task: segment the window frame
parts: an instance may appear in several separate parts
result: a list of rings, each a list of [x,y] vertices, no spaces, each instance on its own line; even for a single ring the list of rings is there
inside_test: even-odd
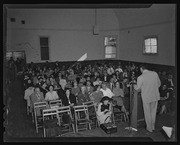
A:
[[[40,61],[50,61],[50,37],[49,36],[45,36],[44,34],[44,36],[42,35],[40,36],[39,37],[39,41],[40,55]],[[42,59],[42,56],[41,53],[42,55],[41,48],[45,48],[43,47],[48,47],[48,52],[49,58],[47,59]],[[46,45],[42,45],[41,47],[40,40],[42,38],[47,38],[48,40],[48,46]]]
[[[109,59],[110,60],[117,59],[117,53],[118,39],[118,35],[107,35],[103,37],[103,41],[104,51],[104,59]],[[112,46],[110,45],[105,45],[105,38],[107,37],[111,37],[116,38],[116,44],[115,49],[115,53],[106,53],[106,47],[108,46]],[[111,58],[106,58],[106,55],[115,55],[115,57]]]
[[[158,47],[159,49],[158,42],[158,35],[147,35],[149,36],[144,36],[143,39],[143,52],[142,50],[143,55],[158,55]],[[157,46],[157,50],[156,53],[152,53],[152,51],[149,53],[145,52],[145,47],[146,49],[145,45],[146,47],[145,42],[145,40],[148,39],[152,39],[155,38],[157,42],[157,43],[158,44],[153,46]],[[150,46],[152,46],[151,44]]]

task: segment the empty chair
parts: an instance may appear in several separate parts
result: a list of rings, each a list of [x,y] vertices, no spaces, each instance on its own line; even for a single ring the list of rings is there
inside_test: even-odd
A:
[[[57,108],[57,112],[59,119],[59,123],[61,131],[61,134],[59,135],[63,135],[69,133],[75,133],[75,129],[73,120],[72,115],[72,114],[70,106],[65,106]]]
[[[43,127],[44,137],[55,137],[60,135],[59,120],[57,112],[57,109],[55,108],[51,109],[47,109],[43,110]]]
[[[51,100],[53,101],[49,101],[50,108],[57,108],[62,106],[62,101],[60,100]]]
[[[122,111],[117,108],[116,109],[113,105],[113,113],[112,113],[113,115],[113,119],[115,123],[118,123],[124,121],[124,122],[129,121],[129,118],[126,110],[124,107],[124,111]]]
[[[33,106],[34,119],[36,131],[38,134],[38,129],[41,128],[42,128],[43,122],[43,118],[42,111],[47,108],[47,102],[36,102],[38,103],[34,103]]]
[[[89,118],[87,105],[81,105],[77,106],[72,107],[74,108],[75,118],[75,124],[76,132],[77,132],[81,130],[86,130],[91,129],[90,122]]]
[[[83,105],[87,105],[89,118],[90,122],[91,128],[94,127],[98,127],[98,123],[97,118],[96,109],[93,101],[87,101],[89,102],[84,102]]]

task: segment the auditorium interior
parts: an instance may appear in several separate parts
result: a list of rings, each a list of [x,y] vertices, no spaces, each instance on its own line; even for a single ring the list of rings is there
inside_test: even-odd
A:
[[[21,141],[28,142],[38,141],[77,142],[102,142],[100,141],[129,142],[172,142],[177,141],[177,127],[176,64],[176,16],[177,8],[176,4],[157,4],[116,4],[72,5],[54,4],[50,5],[32,4],[8,4],[3,6],[3,39],[4,43],[3,60],[3,101],[4,105],[3,122],[3,138],[5,142]],[[155,129],[152,133],[147,131],[142,102],[141,93],[134,90],[132,85],[137,83],[137,78],[141,75],[140,68],[141,65],[148,66],[148,69],[157,73],[161,82],[159,89],[160,95],[168,94],[167,101],[158,100],[155,125]],[[94,100],[90,98],[97,88],[95,84],[99,85],[101,91],[103,83],[111,90],[111,86],[107,86],[113,81],[113,87],[118,81],[122,92],[123,96],[119,96],[124,105],[119,112],[113,108],[114,103],[112,97],[110,103],[112,103],[112,113],[110,116],[111,123],[117,128],[112,128],[107,131],[99,124],[97,112],[99,102],[95,105]],[[75,82],[83,95],[83,85],[90,99],[80,104],[85,115],[85,120],[81,120],[82,114],[78,115],[78,104],[69,102],[68,106],[61,97],[66,94],[68,89],[70,90],[70,96],[76,97],[75,101],[79,103],[78,95],[72,92]],[[27,100],[26,91],[32,83],[33,89],[40,88],[45,84],[47,93],[43,94],[43,101],[34,103],[29,95]],[[52,84],[54,91],[58,93],[59,99],[55,99],[57,106],[52,107],[51,101],[45,100]],[[69,108],[68,117],[62,117],[62,107]],[[46,103],[48,107],[44,109],[40,109],[34,104]],[[51,117],[47,118],[45,113],[49,110]],[[87,102],[92,103],[89,110]],[[93,88],[88,91],[88,87]],[[62,92],[58,92],[59,87]],[[60,99],[60,104],[56,102]],[[52,114],[54,110],[57,114]],[[65,122],[67,118],[69,122]]]

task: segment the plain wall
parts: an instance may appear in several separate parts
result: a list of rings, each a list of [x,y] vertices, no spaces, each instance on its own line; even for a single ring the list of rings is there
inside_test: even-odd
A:
[[[149,8],[133,9],[116,9],[115,11],[115,15],[116,13],[119,23],[119,29],[120,27],[119,34],[119,59],[139,62],[152,63],[158,64],[175,66],[175,26],[176,22],[175,19],[176,13],[176,9],[175,11],[176,5],[174,4],[151,4],[153,5]],[[152,35],[157,35],[158,37],[158,54],[156,55],[145,55],[143,54],[143,50],[144,36],[150,36]]]
[[[120,31],[119,40],[120,45],[119,52],[119,59],[132,61],[149,63],[175,66],[175,26],[174,22],[167,22],[169,23],[159,24],[155,24],[153,25],[129,29]],[[143,54],[144,35],[145,36],[149,36],[150,35],[157,35],[158,37],[158,54],[153,55],[149,55]]]
[[[79,59],[83,54],[87,53],[87,60],[91,60],[104,59],[104,36],[109,35],[119,35],[119,27],[117,18],[113,10],[109,9],[103,9],[97,10],[96,19],[96,23],[99,27],[99,35],[93,35],[93,27],[95,24],[95,9],[65,9],[55,10],[8,10],[8,40],[8,45],[7,50],[12,51],[25,50],[26,54],[26,58],[27,62],[45,62],[41,60],[40,53],[39,36],[45,36],[49,37],[49,49],[50,61],[75,61]],[[16,23],[10,23],[9,20],[10,17],[16,17]],[[27,21],[25,25],[20,24],[20,20],[24,20]]]
[[[117,54],[117,60],[125,60],[141,62],[175,66],[175,5],[153,4],[150,8],[134,9],[97,9],[96,20],[95,19],[95,9],[18,9],[8,9],[7,14],[7,51],[15,51],[24,50],[26,54],[26,58],[27,62],[44,62],[46,61],[41,61],[39,39],[40,36],[45,36],[49,37],[49,49],[50,61],[77,61],[83,54],[87,53],[87,60],[99,60],[104,59],[104,37],[108,35],[115,35],[118,37]],[[143,38],[148,35],[158,35],[158,55],[143,55]],[[99,35],[93,35],[93,27],[96,23],[99,27]],[[11,17],[16,18],[16,22],[11,24],[10,20]],[[25,20],[26,24],[22,25],[20,21]]]

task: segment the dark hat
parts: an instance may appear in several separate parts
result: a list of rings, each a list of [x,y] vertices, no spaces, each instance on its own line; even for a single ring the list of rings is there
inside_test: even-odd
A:
[[[111,101],[111,100],[108,96],[104,96],[101,100],[100,102],[102,102],[107,101],[105,100]]]

